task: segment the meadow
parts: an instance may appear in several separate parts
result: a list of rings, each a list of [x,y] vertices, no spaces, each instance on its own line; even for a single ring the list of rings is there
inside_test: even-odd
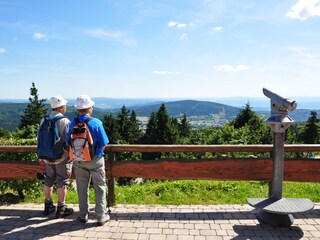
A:
[[[116,204],[128,204],[177,205],[184,205],[201,204],[205,205],[218,204],[246,204],[246,198],[261,198],[268,197],[269,182],[263,181],[224,181],[202,180],[159,181],[149,180],[142,184],[138,184],[123,186],[116,185]],[[308,198],[314,202],[320,202],[320,183],[283,182],[283,198]],[[78,204],[77,192],[74,187],[70,187],[67,197],[67,203]],[[43,196],[36,197],[26,196],[25,200],[17,202],[26,203],[43,203]],[[0,198],[1,201],[17,201],[13,194],[10,199],[4,199],[3,194]],[[90,187],[90,202],[94,204],[94,191]],[[54,201],[58,199],[54,192]]]

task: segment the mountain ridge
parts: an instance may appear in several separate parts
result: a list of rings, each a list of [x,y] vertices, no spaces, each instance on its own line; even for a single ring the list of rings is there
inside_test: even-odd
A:
[[[96,97],[91,98],[96,102],[95,106],[99,108],[106,109],[120,108],[124,105],[127,107],[136,106],[141,106],[165,102],[167,103],[170,102],[187,100],[204,101],[218,103],[234,107],[238,107],[243,108],[248,102],[253,110],[270,110],[270,102],[269,98],[265,97],[238,97],[212,98],[118,98]],[[298,109],[320,109],[320,97],[316,96],[298,96],[290,98],[298,102]],[[28,99],[0,99],[0,103],[28,103]],[[75,104],[75,99],[67,98],[69,107]],[[49,103],[49,97],[45,103]]]
[[[151,112],[156,112],[162,103],[164,103],[168,112],[171,117],[180,118],[185,114],[186,114],[188,120],[198,123],[194,125],[210,126],[211,125],[217,126],[222,125],[233,120],[240,111],[244,108],[245,104],[241,108],[208,101],[188,100],[178,100],[180,101],[164,102],[154,102],[144,103],[140,102],[136,105],[129,106],[125,105],[110,109],[99,108],[99,102],[95,105],[95,109],[92,115],[103,121],[104,117],[107,113],[116,114],[120,112],[122,106],[126,106],[127,110],[134,110],[137,116],[146,119],[150,116]],[[4,128],[11,131],[16,129],[19,124],[21,116],[28,103],[0,103],[0,127]],[[311,109],[296,109],[296,110],[287,114],[295,120],[293,121],[300,122],[306,121],[310,116]],[[68,109],[66,115],[69,119],[73,119],[77,115],[74,106],[68,104]],[[250,103],[250,107],[259,115],[265,117],[270,115],[270,110],[255,111]],[[316,110],[317,113],[320,117],[320,110]],[[49,104],[46,104],[46,108],[50,108]]]

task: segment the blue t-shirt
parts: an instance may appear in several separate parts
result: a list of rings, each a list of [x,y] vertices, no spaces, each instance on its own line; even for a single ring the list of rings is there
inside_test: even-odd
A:
[[[93,141],[93,145],[96,149],[95,154],[97,156],[104,156],[104,152],[100,149],[105,146],[109,143],[109,140],[105,131],[102,123],[99,119],[95,118],[92,118],[87,124],[88,127],[92,136]],[[69,126],[68,138],[68,142],[69,144],[70,140],[71,131],[76,124],[74,119]],[[85,121],[91,115],[87,114],[82,114],[78,116],[79,120],[81,123]]]

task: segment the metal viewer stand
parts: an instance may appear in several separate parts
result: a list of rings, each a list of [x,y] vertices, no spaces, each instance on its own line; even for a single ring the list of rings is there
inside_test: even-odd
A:
[[[292,214],[303,212],[313,209],[314,204],[311,200],[304,198],[282,198],[283,173],[284,167],[284,140],[285,132],[288,127],[293,121],[288,115],[288,110],[293,111],[297,108],[297,102],[282,97],[264,88],[263,87],[263,92],[271,101],[271,116],[265,121],[271,128],[274,133],[273,154],[273,170],[272,177],[271,196],[268,198],[248,198],[247,200],[248,204],[260,210],[258,217],[259,221],[275,227],[282,226],[292,226],[294,219]]]

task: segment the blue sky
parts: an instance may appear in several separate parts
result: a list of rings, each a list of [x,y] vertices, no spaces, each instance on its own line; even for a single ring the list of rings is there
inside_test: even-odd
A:
[[[24,0],[0,0],[0,65],[1,99],[10,98],[29,98],[32,81],[36,84],[41,98],[47,98],[59,94],[70,99],[84,93],[94,97],[129,98],[207,98],[241,96],[263,97],[262,88],[265,87],[284,96],[320,96],[320,0],[243,0],[239,1],[233,0],[101,0],[88,1],[80,0],[56,1]]]

